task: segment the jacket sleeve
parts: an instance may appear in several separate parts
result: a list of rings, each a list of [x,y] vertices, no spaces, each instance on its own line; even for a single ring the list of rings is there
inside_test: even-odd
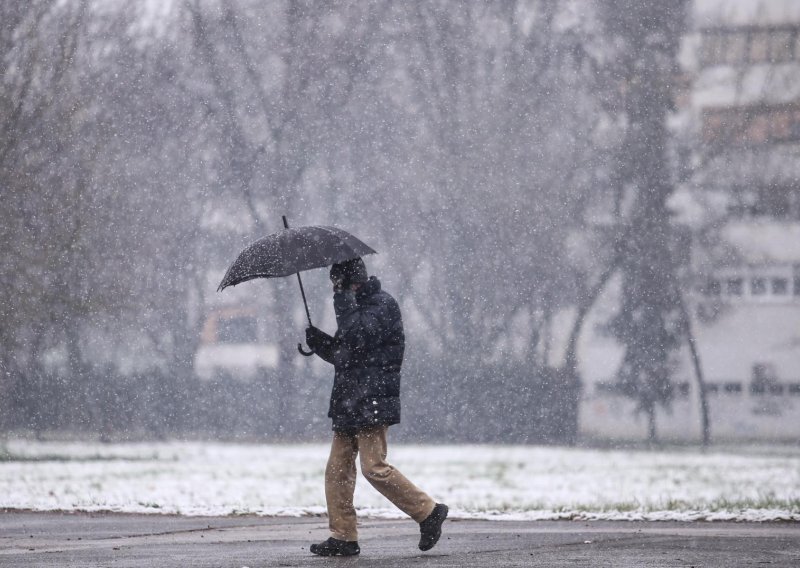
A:
[[[311,347],[315,354],[328,363],[334,364],[334,354],[338,341],[326,333],[314,327],[314,332],[310,336],[307,332],[307,342],[310,348]]]
[[[319,357],[328,363],[334,364],[334,353],[336,350],[335,340],[331,339],[331,341],[326,343],[318,349],[314,351]]]

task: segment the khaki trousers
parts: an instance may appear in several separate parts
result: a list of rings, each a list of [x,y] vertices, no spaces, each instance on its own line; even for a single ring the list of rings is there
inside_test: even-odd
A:
[[[377,426],[363,429],[353,434],[334,432],[331,450],[325,473],[325,489],[330,531],[333,538],[348,541],[358,541],[356,515],[353,500],[357,474],[355,460],[359,454],[362,473],[372,486],[402,511],[418,522],[424,521],[432,512],[436,504],[428,495],[419,489],[397,470],[386,462],[387,452],[387,426]]]

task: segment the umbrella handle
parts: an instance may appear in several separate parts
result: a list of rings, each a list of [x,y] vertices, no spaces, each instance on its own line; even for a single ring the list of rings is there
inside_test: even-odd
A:
[[[314,355],[314,351],[310,349],[307,353],[303,348],[302,343],[298,343],[297,347],[299,352],[304,356],[308,357]]]

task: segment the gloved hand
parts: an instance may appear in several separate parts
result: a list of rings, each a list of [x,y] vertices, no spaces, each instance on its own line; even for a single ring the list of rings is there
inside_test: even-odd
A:
[[[330,339],[330,336],[324,332],[313,326],[309,326],[306,330],[306,342],[309,347],[310,348],[315,351],[322,347],[326,341]]]
[[[342,291],[335,293],[333,298],[334,308],[337,318],[337,323],[340,316],[357,308],[358,304],[356,296],[356,292],[350,289],[346,289]]]

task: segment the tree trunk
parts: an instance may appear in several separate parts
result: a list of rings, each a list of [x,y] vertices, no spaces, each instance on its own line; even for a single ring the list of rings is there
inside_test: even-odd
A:
[[[646,410],[648,421],[648,445],[652,446],[658,443],[656,423],[656,408],[655,404],[651,404]]]
[[[565,369],[570,370],[577,373],[577,343],[586,318],[610,279],[617,270],[619,262],[619,255],[615,255],[590,292],[578,306],[576,317],[572,327],[565,356]]]
[[[678,291],[681,314],[684,321],[685,331],[697,383],[701,410],[702,444],[704,448],[709,446],[711,441],[710,422],[710,415],[706,392],[705,382],[701,362],[700,355],[696,345],[696,340],[692,328],[690,316],[685,304],[682,294]]]

